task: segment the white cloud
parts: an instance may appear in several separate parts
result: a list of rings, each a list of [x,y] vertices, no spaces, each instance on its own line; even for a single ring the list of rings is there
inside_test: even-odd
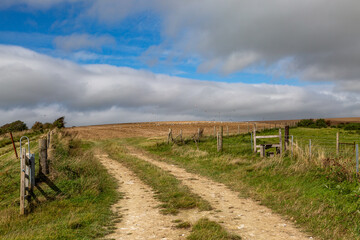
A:
[[[243,120],[280,119],[314,117],[357,116],[360,112],[360,97],[355,93],[335,91],[332,85],[302,87],[283,85],[259,84],[227,83],[194,80],[163,75],[135,69],[105,65],[80,65],[67,61],[53,58],[19,47],[0,45],[0,99],[0,124],[19,119],[26,121],[31,125],[35,120],[50,121],[65,114],[69,126],[75,125],[138,121],[167,120],[218,120],[219,112],[222,120]]]
[[[65,36],[59,36],[54,39],[54,43],[56,47],[62,49],[66,51],[71,51],[85,49],[101,50],[103,46],[114,45],[116,42],[115,38],[111,36],[107,35],[96,36],[87,34],[71,34],[73,35]]]

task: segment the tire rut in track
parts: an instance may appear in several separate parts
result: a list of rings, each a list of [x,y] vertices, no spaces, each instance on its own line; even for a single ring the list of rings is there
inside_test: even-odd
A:
[[[170,173],[180,180],[185,185],[189,187],[191,191],[199,195],[204,199],[208,201],[215,210],[210,213],[207,217],[220,223],[229,231],[234,233],[240,236],[244,239],[264,239],[268,240],[272,239],[276,240],[295,239],[313,239],[295,227],[293,223],[284,219],[280,216],[272,212],[269,208],[262,206],[250,199],[239,198],[237,193],[231,190],[223,184],[215,182],[202,176],[188,172],[184,169],[177,166],[160,161],[155,160],[133,147],[127,146],[128,152],[132,155],[148,162]]]
[[[124,193],[124,197],[111,207],[114,212],[122,215],[121,222],[115,224],[115,232],[105,237],[108,239],[127,239],[131,240],[140,239],[161,239],[165,240],[176,239],[185,239],[189,232],[188,230],[174,228],[172,221],[179,218],[179,216],[164,215],[160,213],[158,207],[160,204],[154,197],[152,189],[140,181],[135,174],[118,162],[108,157],[108,155],[95,155],[105,167],[111,175],[115,177],[119,183],[119,187],[118,191]]]

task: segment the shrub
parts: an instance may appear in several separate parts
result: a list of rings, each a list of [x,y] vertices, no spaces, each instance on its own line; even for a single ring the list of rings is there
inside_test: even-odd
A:
[[[28,130],[28,129],[27,125],[23,122],[19,120],[17,120],[17,121],[3,125],[4,126],[0,127],[0,134],[2,134],[8,132],[14,132]]]
[[[31,129],[35,131],[42,131],[43,129],[43,124],[42,123],[37,121],[38,122],[35,122]]]
[[[53,126],[54,127],[61,129],[59,128],[65,128],[65,120],[64,122],[65,117],[63,116],[54,121]]]
[[[302,119],[304,120],[300,120],[297,125],[299,127],[316,128],[325,128],[329,126],[330,125],[330,121],[326,121],[323,119],[318,119],[315,121],[312,119]]]
[[[343,126],[344,130],[360,130],[360,123],[349,123],[344,125]]]

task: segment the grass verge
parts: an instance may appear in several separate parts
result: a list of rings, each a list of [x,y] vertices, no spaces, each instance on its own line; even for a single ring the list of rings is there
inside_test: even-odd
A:
[[[291,219],[318,238],[327,239],[360,239],[360,184],[356,181],[344,181],[334,175],[334,171],[330,171],[311,164],[303,164],[297,159],[292,159],[288,156],[262,159],[253,155],[250,149],[250,143],[249,135],[224,138],[224,150],[221,154],[216,151],[216,139],[212,138],[203,139],[199,145],[199,151],[194,143],[190,141],[183,145],[170,145],[156,141],[150,142],[146,139],[128,139],[127,143],[144,149],[155,155],[160,160],[179,165],[189,171],[203,175],[225,184],[242,195],[258,200],[275,211]]]
[[[152,187],[156,192],[156,197],[163,203],[161,206],[163,214],[177,214],[180,209],[188,209],[197,208],[200,210],[211,210],[210,204],[199,196],[191,192],[186,186],[182,185],[180,181],[170,174],[153,165],[133,156],[126,154],[126,149],[120,145],[121,140],[116,141],[109,141],[105,142],[105,151],[114,159],[120,162],[130,169],[145,183]]]
[[[34,191],[36,199],[33,203],[31,212],[25,216],[19,216],[19,187],[20,183],[19,162],[9,153],[0,157],[0,193],[0,239],[91,239],[103,237],[111,231],[112,221],[115,217],[109,208],[119,197],[116,191],[116,183],[102,166],[84,146],[81,142],[70,139],[57,139],[54,159],[51,162],[51,173],[46,181],[39,182]],[[37,141],[33,141],[32,148],[36,150]]]
[[[192,240],[239,240],[242,238],[241,237],[233,235],[227,233],[225,229],[217,223],[209,220],[205,218],[202,218],[194,224],[191,233],[187,238],[187,239]]]

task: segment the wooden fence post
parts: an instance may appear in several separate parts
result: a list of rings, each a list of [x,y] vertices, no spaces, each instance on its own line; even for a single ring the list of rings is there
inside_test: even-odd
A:
[[[12,141],[13,148],[15,153],[16,159],[18,159],[18,156],[15,144],[13,137],[12,132],[10,132],[10,136]]]
[[[29,156],[30,166],[30,173],[31,171],[30,178],[30,191],[32,192],[34,190],[35,184],[35,157],[33,153],[32,156]]]
[[[238,125],[238,135],[240,135],[240,125]]]
[[[51,136],[50,135],[50,130],[47,135],[47,146],[48,150],[50,147]]]
[[[338,156],[339,152],[339,132],[337,132],[336,135],[336,153]]]
[[[167,140],[168,145],[170,142],[171,139],[172,141],[172,130],[170,127]]]
[[[260,145],[260,157],[265,157],[265,145]]]
[[[218,152],[222,151],[223,147],[223,128],[224,127],[220,126],[220,130],[217,135],[217,150]]]
[[[288,148],[289,146],[289,126],[287,126],[289,125],[285,126],[285,136],[284,141],[285,139],[284,147],[285,152]]]
[[[249,127],[249,122],[247,122],[247,132],[249,133],[250,132]]]
[[[222,152],[223,148],[223,126],[221,126],[220,129],[220,149]]]
[[[214,126],[214,137],[216,138],[217,137],[216,134],[216,126]]]
[[[227,137],[229,137],[229,127],[227,125]]]
[[[279,139],[280,149],[280,153],[281,155],[283,151],[282,150],[282,135],[281,128],[279,128]]]
[[[250,135],[251,133],[250,137],[251,145],[251,151],[253,151],[253,134],[251,131]]]
[[[45,138],[39,140],[39,173],[46,175],[50,172],[49,171],[47,160],[47,139]]]
[[[52,142],[53,144],[53,131],[49,131],[48,135],[47,144],[47,159],[49,163],[52,160],[53,156],[53,152],[54,150]]]
[[[254,148],[253,149],[255,154],[257,150],[256,149],[256,123],[254,123],[253,128],[253,138]]]

